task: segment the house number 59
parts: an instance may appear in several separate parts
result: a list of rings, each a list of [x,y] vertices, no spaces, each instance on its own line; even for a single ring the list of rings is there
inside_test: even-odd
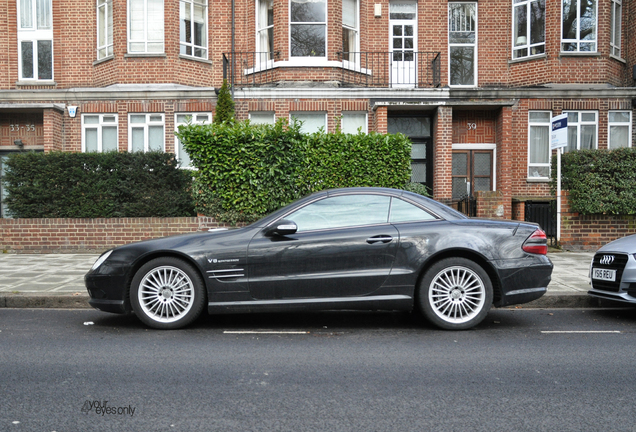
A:
[[[467,123],[467,127],[469,131],[472,130],[476,130],[476,123]]]

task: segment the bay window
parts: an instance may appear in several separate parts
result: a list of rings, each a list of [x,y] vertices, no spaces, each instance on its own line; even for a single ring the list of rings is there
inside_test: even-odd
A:
[[[321,130],[326,131],[326,112],[291,112],[290,115],[291,121],[296,120],[302,122],[301,131],[303,133],[313,133],[318,132]]]
[[[356,61],[356,56],[359,50],[359,13],[358,0],[342,0],[342,42],[343,60],[354,62]]]
[[[128,0],[128,53],[133,54],[160,53],[164,53],[164,5],[163,0]]]
[[[207,40],[207,0],[180,0],[180,54],[204,59],[208,59]]]
[[[259,0],[257,3],[257,50],[259,58],[258,62],[264,62],[269,60],[273,60],[274,34],[274,27],[273,0]]]
[[[616,57],[621,58],[622,27],[622,0],[612,0],[611,5],[611,15],[610,38],[610,54]]]
[[[290,0],[290,43],[291,57],[326,57],[326,0]]]
[[[596,52],[597,48],[596,44],[597,40],[597,0],[562,0],[562,29],[561,52]]]
[[[97,59],[100,60],[113,55],[113,13],[112,0],[97,0]]]
[[[513,59],[528,57],[545,53],[545,0],[514,0],[513,9]]]

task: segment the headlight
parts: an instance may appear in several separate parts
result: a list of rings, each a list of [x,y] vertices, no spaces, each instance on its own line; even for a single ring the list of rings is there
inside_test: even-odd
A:
[[[110,255],[113,251],[114,250],[109,250],[100,256],[95,262],[91,268],[91,270],[94,270],[98,268]]]

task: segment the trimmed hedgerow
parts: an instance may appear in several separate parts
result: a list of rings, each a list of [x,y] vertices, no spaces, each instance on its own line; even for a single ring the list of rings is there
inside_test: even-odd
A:
[[[188,125],[179,127],[177,134],[196,168],[193,191],[197,211],[225,222],[246,222],[254,220],[312,192],[330,188],[364,186],[403,187],[409,181],[411,143],[405,135],[326,133],[322,132],[306,134],[300,132],[301,123],[296,122],[289,124],[281,119],[273,125],[252,125],[248,121],[207,125]]]
[[[562,189],[569,190],[569,194],[571,210],[583,214],[614,214],[629,215],[636,214],[636,149],[630,148],[623,148],[612,150],[585,150],[569,152],[562,155]],[[552,159],[552,187],[556,189],[556,157]]]
[[[191,194],[192,180],[190,171],[179,169],[174,155],[160,152],[142,153],[65,153],[61,152],[41,153],[28,152],[11,155],[6,161],[7,171],[3,180],[7,196],[4,201],[13,217],[28,218],[164,217],[191,216],[195,214]]]

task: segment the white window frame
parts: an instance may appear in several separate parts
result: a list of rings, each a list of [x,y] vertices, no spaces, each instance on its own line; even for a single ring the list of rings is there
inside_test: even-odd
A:
[[[97,32],[97,59],[100,60],[114,56],[113,55],[113,5],[112,7],[113,0],[97,0],[97,26],[96,24]]]
[[[622,45],[622,0],[611,0],[610,42],[610,55],[620,59],[622,59],[622,51],[621,53]]]
[[[165,27],[164,23],[165,15],[164,9],[165,5],[163,0],[127,0],[127,50],[128,54],[165,54]],[[143,37],[137,39],[133,39],[132,32],[132,21],[133,17],[137,17],[141,15],[143,19]],[[148,15],[148,3],[154,1],[161,2],[160,15],[160,20],[158,17],[151,20]],[[133,2],[136,3],[141,3],[143,12],[133,11],[131,6]],[[150,39],[150,31],[161,32],[161,38]],[[149,21],[160,25],[155,29],[149,29]],[[162,45],[160,49],[150,49],[149,45],[158,45]],[[133,49],[134,46],[143,44],[144,49]]]
[[[36,0],[17,0],[18,52],[18,75],[20,81],[27,81],[50,82],[54,81],[54,54],[53,33],[52,0],[45,0],[43,2]],[[50,42],[51,49],[50,56],[50,61],[51,77],[39,78],[39,42]],[[22,52],[23,44],[30,43],[32,48],[32,64],[31,77],[24,77],[25,67]],[[39,13],[37,7],[38,3],[47,7],[48,17]],[[23,25],[23,20],[30,19],[30,24]]]
[[[513,25],[512,34],[512,60],[524,59],[545,54],[545,0],[512,0],[512,21]],[[533,3],[543,4],[543,17],[544,21],[543,36],[543,42],[531,43],[532,27],[532,21],[531,19]],[[526,36],[515,37],[516,31],[518,25],[516,19],[516,10],[524,7],[526,15]],[[527,50],[525,55],[520,54],[523,50]]]
[[[249,119],[252,124],[275,124],[276,119],[275,116],[275,112],[273,111],[250,111],[248,114]],[[252,116],[256,114],[258,114],[263,116],[267,115],[271,115],[271,121],[261,122],[263,121],[253,122],[252,121]]]
[[[322,115],[324,120],[324,124],[323,131],[326,132],[328,128],[327,123],[327,113],[323,111],[295,111],[289,113],[289,118],[290,124],[293,120],[295,118],[301,121],[303,120],[299,118],[298,119],[298,115],[310,115],[315,116]],[[304,124],[301,128],[301,132],[306,133],[312,133],[317,132],[317,130],[313,131],[308,131],[304,130]]]
[[[288,21],[289,29],[289,57],[291,61],[301,59],[304,61],[308,61],[312,63],[321,62],[325,62],[328,57],[328,41],[329,37],[328,28],[328,16],[329,4],[328,0],[324,0],[325,10],[324,9],[325,18],[325,22],[292,22],[291,10],[292,6],[292,0],[289,0],[289,17]],[[294,56],[292,53],[292,26],[301,26],[302,25],[322,25],[325,30],[324,50],[325,54],[322,56]]]
[[[466,2],[461,2],[453,1],[448,3],[448,57],[449,61],[448,74],[449,87],[463,88],[472,88],[478,86],[478,2],[474,1]],[[474,27],[473,31],[475,35],[474,39],[474,43],[463,43],[451,42],[451,33],[456,32],[465,32],[465,28],[462,30],[452,30],[454,27],[451,22],[451,5],[456,5],[459,4],[463,5],[472,4],[474,7]],[[451,84],[452,78],[451,51],[453,47],[473,47],[474,54],[473,61],[473,84]],[[469,25],[467,20],[465,21],[460,21],[459,24]],[[472,30],[468,30],[469,33]]]
[[[208,56],[208,5],[207,0],[179,0],[180,14],[179,20],[180,30],[180,55],[190,57],[207,60]],[[195,6],[202,7],[203,9],[203,38],[202,45],[198,45],[194,42],[195,28]],[[187,42],[185,39],[185,35],[181,33],[181,27],[184,26],[185,18],[184,14],[186,9],[190,9],[190,28],[191,42]],[[191,50],[189,55],[186,50]],[[201,55],[196,55],[198,50]]]
[[[628,139],[628,143],[627,147],[630,148],[632,147],[632,112],[628,110],[610,110],[608,113],[608,149],[612,150],[612,127],[627,127],[628,131],[627,135]],[[628,114],[629,120],[626,122],[611,122],[611,113],[624,113]],[[614,148],[620,148],[619,146]]]
[[[359,0],[351,0],[354,4],[354,15],[355,25],[352,26],[345,23],[344,18],[347,11],[345,11],[345,0],[342,1],[343,13],[342,31],[343,33],[343,44],[342,48],[343,52],[343,67],[351,67],[350,63],[356,64],[360,64],[360,4]],[[352,32],[354,35],[353,46],[347,47],[344,46],[344,36],[345,32]]]
[[[128,118],[128,151],[133,152],[133,129],[143,129],[144,133],[144,152],[149,152],[149,127],[161,126],[163,129],[161,151],[165,151],[165,115],[162,113],[129,113]],[[132,116],[145,116],[145,123],[132,123]],[[156,116],[160,116],[161,121],[152,118]]]
[[[178,127],[182,125],[193,124],[212,124],[212,113],[198,112],[187,112],[185,113],[175,113],[174,120],[175,132],[178,131]],[[175,136],[175,155],[181,164],[179,168],[190,169],[197,169],[189,163],[189,156],[186,164],[183,163],[183,156],[181,153],[181,144],[179,138]],[[183,116],[189,117],[189,121],[180,121],[178,117]]]
[[[598,131],[599,133],[598,111],[584,110],[563,110],[562,114],[578,113],[578,121],[571,121],[568,115],[568,135],[571,128],[576,127],[577,129],[577,145],[576,149],[571,150],[581,150],[581,130],[583,126],[595,125],[595,134],[594,139],[595,143],[593,149],[598,149]],[[594,114],[596,120],[592,121],[588,120],[583,120],[582,117],[583,114]],[[569,142],[568,146],[562,148],[562,151],[565,152],[569,151]]]
[[[368,112],[366,111],[342,111],[341,116],[341,129],[343,133],[347,133],[358,134],[357,130],[354,132],[345,132],[344,128],[345,118],[348,115],[364,115],[364,122],[361,131],[364,134],[368,133]]]
[[[581,29],[580,25],[581,21],[579,3],[586,0],[561,0],[561,39],[560,50],[562,54],[573,53],[596,53],[598,50],[598,0],[595,0],[595,8],[594,12],[595,18],[594,29],[595,39],[580,39]],[[577,27],[576,31],[577,37],[572,39],[566,39],[563,37],[564,5],[564,1],[568,1],[572,4],[576,3],[576,14],[577,16],[575,21]],[[576,44],[576,50],[564,50],[564,44]],[[581,50],[581,44],[593,44],[594,49],[586,50]]]
[[[273,67],[273,63],[274,59],[273,54],[274,53],[273,40],[274,23],[270,24],[268,22],[262,23],[263,14],[260,7],[271,5],[273,10],[274,3],[273,0],[257,0],[256,3],[256,48],[259,58],[255,63],[263,65],[264,63],[268,67]],[[269,45],[271,42],[272,46],[263,46],[265,45]]]
[[[82,114],[81,117],[82,135],[81,150],[83,153],[87,153],[86,144],[86,133],[88,129],[97,129],[97,153],[103,153],[103,127],[114,127],[116,130],[117,141],[115,150],[119,151],[119,139],[118,114],[114,113],[97,114],[93,113],[86,114]],[[98,117],[98,123],[86,123],[86,117]],[[104,121],[104,117],[113,117],[115,121]]]
[[[550,138],[552,111],[536,110],[528,111],[528,146],[527,163],[528,167],[527,174],[527,178],[531,180],[550,180],[551,163],[551,159]],[[540,128],[546,127],[547,133],[547,156],[546,154],[548,162],[542,163],[531,162],[532,147],[531,138],[531,131],[533,127]],[[548,176],[537,176],[531,175],[532,171],[532,168],[545,168],[548,167]],[[536,113],[547,114],[547,120],[543,121],[535,120],[531,120],[531,113]]]

